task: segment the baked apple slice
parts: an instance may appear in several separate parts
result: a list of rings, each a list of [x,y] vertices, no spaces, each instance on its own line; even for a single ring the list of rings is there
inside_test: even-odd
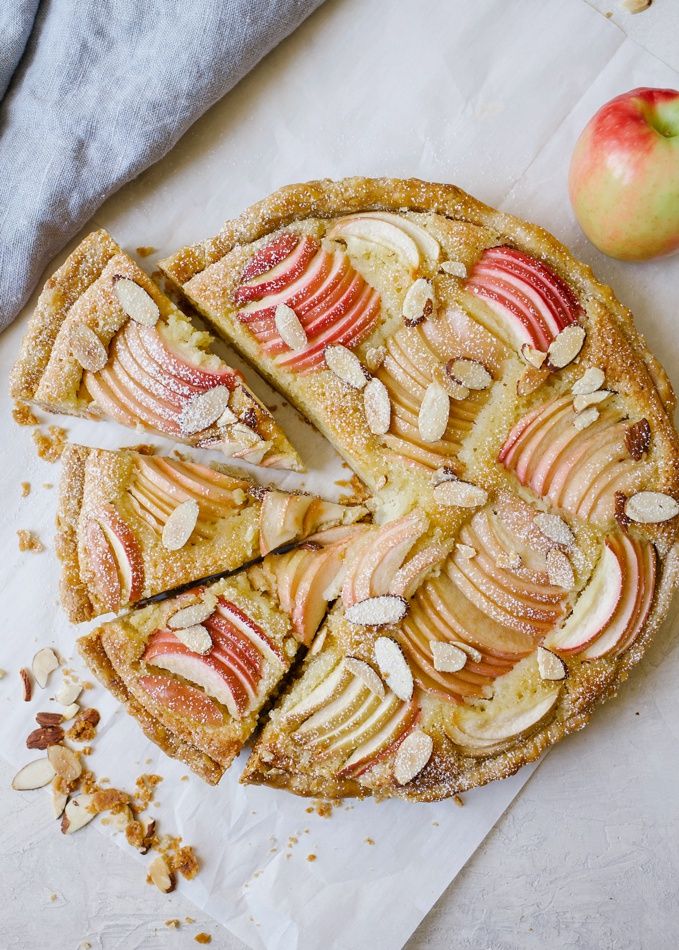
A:
[[[208,332],[196,330],[189,320],[103,230],[88,236],[55,274],[39,300],[12,376],[12,393],[17,398],[55,412],[110,419],[128,427],[158,433],[180,442],[220,450],[226,455],[261,465],[302,470],[301,460],[270,413],[247,386],[241,374],[208,349],[215,340]]]
[[[79,622],[212,575],[234,570],[273,549],[314,534],[318,530],[352,523],[367,514],[362,506],[347,507],[312,496],[265,489],[239,471],[156,455],[147,455],[133,450],[111,451],[72,445],[65,450],[58,519],[57,552],[63,564],[61,599],[71,620]]]

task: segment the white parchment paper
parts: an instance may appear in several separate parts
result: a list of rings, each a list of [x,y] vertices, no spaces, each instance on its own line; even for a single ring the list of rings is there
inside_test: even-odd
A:
[[[379,0],[331,0],[232,93],[205,116],[166,159],[103,206],[92,226],[106,226],[128,250],[151,244],[158,253],[142,262],[145,268],[177,247],[215,233],[223,220],[281,184],[315,177],[366,174],[411,175],[458,184],[487,201],[545,224],[617,288],[676,381],[679,377],[676,324],[679,259],[643,265],[619,264],[599,256],[579,233],[567,201],[566,170],[574,139],[592,112],[613,95],[640,84],[679,86],[679,75],[639,48],[586,4],[570,0],[480,0],[476,2],[384,3]],[[143,770],[164,775],[153,811],[163,831],[179,833],[196,848],[205,866],[196,881],[179,883],[188,896],[250,946],[278,950],[401,946],[494,824],[532,771],[527,768],[510,780],[467,794],[463,810],[449,802],[425,806],[347,802],[326,819],[309,810],[310,803],[278,792],[238,786],[238,763],[215,789],[205,786],[180,764],[164,758],[100,687],[87,697],[103,714],[92,767],[124,788]],[[75,634],[58,607],[53,525],[59,469],[36,459],[29,431],[12,425],[6,393],[2,394],[0,421],[2,444],[0,531],[4,562],[1,581],[5,631],[0,643],[0,665],[9,674],[0,685],[0,742],[3,755],[16,767],[34,756],[23,747],[31,713],[49,707],[60,674],[28,705],[19,701],[18,671],[40,646],[50,643],[71,658]],[[246,375],[286,427],[310,469],[309,476],[284,476],[281,482],[331,494],[348,474],[327,444],[248,369]],[[71,440],[108,447],[138,442],[136,435],[112,425],[65,420]],[[25,324],[20,320],[0,339],[0,369],[6,378]],[[49,549],[43,554],[19,554],[16,529],[35,529]],[[20,481],[32,482],[30,498],[20,499]],[[143,879],[143,869],[131,863],[131,874]]]

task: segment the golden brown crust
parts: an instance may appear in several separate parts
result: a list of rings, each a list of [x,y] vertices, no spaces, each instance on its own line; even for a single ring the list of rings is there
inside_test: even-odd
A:
[[[87,463],[92,450],[84,446],[69,444],[62,455],[62,470],[56,526],[56,553],[62,565],[62,573],[60,581],[60,595],[62,604],[70,620],[76,624],[89,619],[94,615],[95,608],[89,596],[86,584],[81,574],[78,553],[78,528],[83,499]]]
[[[329,437],[373,487],[382,473],[364,457],[370,449],[363,439],[353,393],[333,392],[333,410],[342,420],[345,441],[337,437],[328,418],[316,411],[320,397],[312,381],[292,382],[261,354],[249,334],[236,319],[230,297],[247,254],[246,246],[273,232],[309,218],[330,218],[365,210],[433,212],[484,230],[488,244],[508,242],[544,261],[573,287],[586,311],[587,341],[582,353],[584,365],[601,366],[611,384],[625,380],[620,395],[632,418],[647,418],[654,433],[646,486],[675,496],[679,495],[679,442],[670,415],[677,402],[670,383],[658,360],[650,353],[628,310],[619,303],[611,289],[598,281],[590,270],[544,229],[488,207],[452,185],[441,185],[412,180],[351,178],[340,181],[320,181],[285,187],[229,221],[215,238],[183,250],[160,264],[165,272],[218,330]],[[641,655],[668,611],[672,594],[679,583],[679,551],[676,522],[635,528],[636,532],[658,547],[662,568],[652,611],[638,640],[619,657],[581,665],[578,673],[573,674],[550,723],[503,752],[484,758],[472,758],[448,751],[440,736],[430,765],[407,787],[397,786],[386,771],[377,770],[369,788],[377,796],[395,795],[412,800],[434,800],[510,774],[540,755],[550,744],[586,724],[595,706],[613,694]],[[284,787],[301,794],[337,796],[358,791],[327,776],[326,783],[295,771],[295,761],[270,767],[261,759],[261,739],[244,772],[244,780]],[[514,401],[514,419],[505,413],[501,420],[504,426],[546,398],[545,391]],[[582,368],[572,367],[547,389],[547,396],[567,391]],[[507,483],[504,473],[489,472],[478,481],[491,491]],[[358,451],[344,451],[351,442],[360,443]]]

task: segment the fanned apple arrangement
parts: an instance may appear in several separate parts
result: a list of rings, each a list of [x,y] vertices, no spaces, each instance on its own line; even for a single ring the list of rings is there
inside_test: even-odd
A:
[[[483,205],[453,186],[387,179],[349,179],[285,187],[226,225],[216,237],[178,252],[160,265],[178,293],[326,436],[366,485],[366,504],[345,505],[264,485],[234,467],[127,450],[111,451],[72,446],[66,450],[58,522],[63,604],[74,623],[112,611],[120,614],[78,641],[88,665],[161,748],[215,784],[254,733],[255,740],[241,780],[326,798],[369,795],[431,801],[507,776],[566,734],[585,725],[597,703],[614,694],[659,627],[679,579],[679,441],[670,417],[676,401],[667,377],[613,293],[545,231]],[[44,287],[11,380],[13,396],[51,411],[103,418],[260,466],[303,470],[298,453],[238,372],[209,351],[211,341],[102,230],[87,237]]]

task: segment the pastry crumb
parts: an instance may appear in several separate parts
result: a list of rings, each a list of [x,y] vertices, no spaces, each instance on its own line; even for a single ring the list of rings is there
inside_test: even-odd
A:
[[[25,498],[30,494],[31,490],[31,483],[26,481],[21,482],[21,497]]]
[[[195,923],[195,918],[194,918],[190,916],[186,916],[184,919],[186,924],[191,924]]]
[[[23,403],[17,402],[12,411],[13,420],[19,425],[24,426],[34,426],[39,424],[39,421],[32,411],[29,406]]]
[[[170,919],[165,921],[165,926],[169,928],[176,929],[180,929],[180,923],[179,919],[173,918],[175,919]]]
[[[317,859],[317,855],[312,853],[310,853],[309,855],[308,853],[306,860],[309,862],[315,862]]]
[[[100,716],[97,710],[93,708],[88,708],[81,711],[78,715],[75,722],[67,734],[68,738],[77,742],[90,742],[96,737],[96,729],[100,719]]]
[[[453,794],[453,801],[455,805],[459,807],[463,807],[464,806],[464,802],[462,798],[459,794],[455,794],[454,796]]]
[[[152,246],[141,246],[136,248],[137,253],[140,257],[145,258],[149,256],[155,252],[156,248]]]
[[[36,446],[38,456],[42,459],[48,462],[53,463],[60,459],[67,444],[67,430],[61,427],[54,425],[49,425],[47,433],[39,429],[35,430],[32,434],[32,437]]]
[[[19,529],[17,532],[19,546],[19,550],[22,552],[30,551],[38,553],[44,551],[45,547],[34,532],[26,529]]]
[[[368,837],[364,839],[364,842],[369,845],[375,845],[375,840],[370,837]]]
[[[196,934],[194,938],[195,942],[202,944],[210,944],[212,940],[211,935],[205,932],[201,932]]]

